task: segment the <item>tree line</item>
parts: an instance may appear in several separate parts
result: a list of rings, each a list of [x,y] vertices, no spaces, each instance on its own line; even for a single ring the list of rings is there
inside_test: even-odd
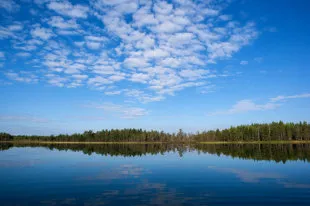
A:
[[[176,133],[168,133],[161,131],[148,131],[140,129],[119,129],[103,130],[95,132],[90,130],[80,134],[76,133],[71,135],[65,134],[46,136],[34,136],[18,135],[16,136],[5,133],[0,133],[0,141],[40,141],[63,142],[68,142],[72,141],[81,142],[206,142],[221,141],[226,142],[257,141],[310,141],[310,126],[307,122],[291,123],[285,123],[281,121],[277,122],[273,122],[268,124],[260,124],[242,125],[221,130],[219,129],[194,133],[186,133],[181,129]]]

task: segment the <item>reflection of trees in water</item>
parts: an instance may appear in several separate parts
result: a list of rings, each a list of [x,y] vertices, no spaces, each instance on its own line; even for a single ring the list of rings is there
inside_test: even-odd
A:
[[[7,150],[11,148],[12,146],[13,148],[13,144],[11,143],[0,143],[0,151],[5,150]]]
[[[290,160],[301,160],[310,162],[310,144],[219,144],[215,145],[209,144],[198,144],[194,146],[198,151],[203,152],[210,153],[208,154],[227,155],[233,157],[245,159],[262,160],[273,160],[277,162],[284,162]]]
[[[167,152],[178,152],[181,157],[185,151],[188,151],[190,145],[182,144],[37,144],[29,143],[31,144],[16,143],[18,144],[10,143],[0,143],[0,147],[3,151],[12,147],[43,147],[51,149],[51,150],[56,149],[62,151],[62,150],[81,151],[85,154],[90,155],[94,153],[97,154],[115,156],[139,156],[146,155],[151,154],[149,155],[163,154]]]
[[[52,150],[55,149],[62,151],[62,150],[81,151],[85,154],[91,155],[93,153],[102,155],[119,156],[137,156],[163,154],[167,152],[177,152],[181,158],[185,152],[192,151],[198,151],[198,152],[221,155],[228,155],[228,156],[246,159],[261,160],[273,160],[277,162],[284,162],[290,160],[302,160],[310,162],[310,144],[24,144],[2,143],[0,146],[0,150],[6,150],[12,147],[44,147]]]

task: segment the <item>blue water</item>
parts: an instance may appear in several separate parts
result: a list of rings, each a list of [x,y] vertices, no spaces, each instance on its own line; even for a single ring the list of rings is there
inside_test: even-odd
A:
[[[187,151],[181,156],[176,152],[165,152],[161,154],[148,154],[140,156],[115,156],[95,154],[88,155],[80,151],[51,150],[47,148],[37,147],[12,147],[6,150],[0,151],[0,205],[132,205],[262,205],[310,205],[310,163],[306,161],[288,161],[284,162],[247,160],[228,156],[203,153],[199,153],[195,150]]]

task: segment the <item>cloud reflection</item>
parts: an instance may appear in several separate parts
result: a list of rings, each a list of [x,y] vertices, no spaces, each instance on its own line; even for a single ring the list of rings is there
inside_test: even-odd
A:
[[[285,180],[287,177],[277,173],[259,172],[252,172],[244,170],[241,170],[233,168],[221,168],[214,166],[208,166],[209,169],[213,169],[220,172],[232,173],[236,175],[242,182],[251,183],[259,183],[261,180],[266,179],[272,179],[276,180],[276,183],[285,187],[283,188],[291,188],[306,189],[310,189],[310,184],[307,184],[292,182]]]
[[[241,181],[249,183],[256,183],[260,181],[262,179],[280,179],[284,178],[284,176],[280,174],[275,173],[257,172],[252,172],[244,170],[241,170],[233,168],[219,168],[215,166],[210,166],[207,168],[213,169],[217,171],[222,172],[232,173],[236,175]]]
[[[16,168],[27,167],[32,167],[37,164],[41,163],[41,161],[39,160],[20,160],[22,161],[14,160],[15,161],[7,160],[2,160],[0,163],[0,168],[14,168],[18,167]]]
[[[150,174],[151,172],[147,169],[135,165],[129,164],[123,164],[116,168],[113,168],[110,170],[101,171],[99,174],[85,177],[80,178],[78,179],[87,180],[112,180],[116,179],[133,178],[138,178],[142,175],[146,174]]]

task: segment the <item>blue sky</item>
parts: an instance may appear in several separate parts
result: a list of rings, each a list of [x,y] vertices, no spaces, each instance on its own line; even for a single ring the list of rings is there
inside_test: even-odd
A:
[[[219,0],[171,0],[167,1],[131,0],[96,0],[84,1],[32,0],[0,0],[0,91],[2,95],[0,102],[0,130],[16,134],[51,134],[81,132],[90,129],[95,130],[130,127],[175,132],[179,127],[189,132],[200,130],[228,127],[232,125],[277,121],[310,121],[310,93],[309,72],[310,50],[309,1],[283,0],[258,1],[242,0],[223,1]]]

